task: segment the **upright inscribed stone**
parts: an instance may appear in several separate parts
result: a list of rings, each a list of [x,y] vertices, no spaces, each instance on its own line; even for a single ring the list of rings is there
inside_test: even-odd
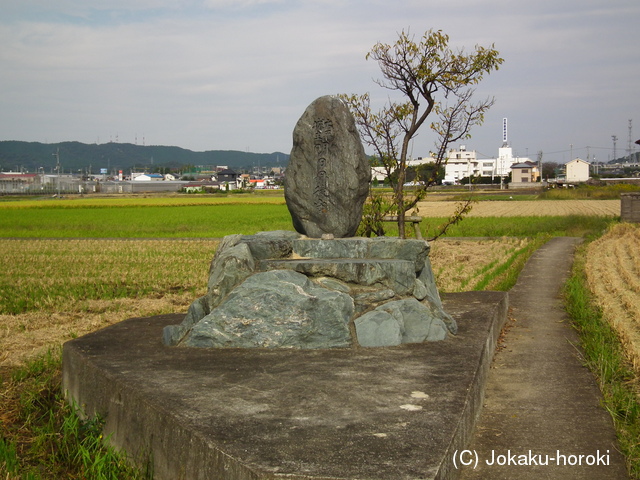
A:
[[[370,178],[370,167],[357,131],[354,118],[345,103],[336,96],[323,96],[311,103],[297,123],[293,132],[293,145],[285,181],[285,197],[296,231],[313,238],[319,238],[324,234],[331,234],[337,238],[354,236],[361,220],[363,206],[368,194]]]

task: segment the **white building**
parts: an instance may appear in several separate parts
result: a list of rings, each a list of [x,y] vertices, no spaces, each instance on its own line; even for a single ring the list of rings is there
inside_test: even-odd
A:
[[[383,167],[371,167],[371,177],[372,181],[376,180],[379,182],[384,182],[384,181],[387,177],[387,173],[385,168]]]
[[[467,150],[466,145],[460,145],[458,150],[452,149],[447,152],[447,158],[445,164],[445,174],[443,183],[448,184],[458,184],[462,179],[472,177],[491,177],[492,181],[496,177],[507,177],[511,172],[512,166],[523,163],[533,163],[528,157],[520,157],[514,156],[512,148],[503,142],[503,146],[499,149],[497,158],[478,159],[476,150]],[[434,162],[433,157],[419,157],[416,159],[409,159],[406,166],[416,166]],[[379,181],[383,181],[387,175],[384,167],[372,167],[371,171],[373,180],[375,177]]]
[[[160,181],[165,180],[163,176],[159,174],[153,174],[136,172],[132,172],[132,173],[131,177],[132,181]]]
[[[464,178],[478,175],[480,171],[479,164],[475,150],[467,151],[466,146],[461,145],[459,150],[449,150],[445,166],[445,173],[444,182],[453,184],[458,183]]]
[[[589,178],[589,170],[590,164],[587,162],[579,158],[574,159],[565,164],[566,170],[566,182],[571,183],[586,182]]]
[[[505,177],[509,175],[512,166],[521,163],[532,161],[526,157],[514,157],[512,148],[506,145],[500,148],[498,154],[498,158],[479,159],[475,150],[469,152],[464,145],[461,145],[459,150],[450,150],[445,168],[445,183],[458,183],[464,178],[481,176],[494,178],[497,177]]]

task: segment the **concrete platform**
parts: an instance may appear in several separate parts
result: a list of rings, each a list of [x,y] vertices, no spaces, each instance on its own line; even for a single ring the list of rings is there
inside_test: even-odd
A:
[[[468,444],[482,401],[484,388],[496,341],[507,314],[508,294],[501,292],[470,292],[443,296],[445,310],[457,320],[460,333],[447,341],[394,347],[321,350],[199,349],[162,346],[162,327],[179,322],[183,315],[133,318],[64,344],[63,385],[69,397],[89,416],[98,413],[106,418],[105,431],[113,445],[123,449],[140,462],[150,462],[156,479],[386,479],[447,479],[459,476],[452,463],[454,452]]]

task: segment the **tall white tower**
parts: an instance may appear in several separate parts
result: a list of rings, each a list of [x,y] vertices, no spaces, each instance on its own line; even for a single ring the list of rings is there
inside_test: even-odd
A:
[[[506,176],[509,174],[511,165],[514,163],[512,149],[513,148],[509,147],[508,141],[507,118],[503,118],[502,146],[499,150],[498,158],[496,164],[496,169],[495,174],[498,176]]]
[[[508,145],[508,122],[506,117],[504,118],[503,119],[503,142],[502,147],[507,147]]]

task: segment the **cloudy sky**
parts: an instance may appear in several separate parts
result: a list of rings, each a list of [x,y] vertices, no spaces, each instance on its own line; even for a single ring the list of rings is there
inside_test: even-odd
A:
[[[495,97],[496,103],[465,145],[486,157],[495,157],[502,142],[502,120],[508,118],[508,138],[516,154],[533,158],[542,150],[544,160],[565,162],[576,156],[604,161],[613,158],[613,135],[618,136],[616,156],[627,154],[630,118],[634,120],[633,140],[640,138],[640,3],[636,0],[540,0],[524,2],[501,0],[173,0],[0,0],[0,139],[48,142],[75,140],[87,143],[125,142],[152,145],[173,145],[198,151],[218,149],[258,152],[290,151],[293,126],[311,101],[324,94],[368,92],[382,103],[390,94],[372,81],[380,76],[376,62],[364,58],[375,42],[393,43],[403,28],[420,37],[428,29],[441,29],[450,36],[450,46],[471,49],[476,45],[495,46],[505,60],[501,68],[487,77],[476,90],[477,98]],[[413,156],[427,156],[434,140],[426,128],[414,142]]]

